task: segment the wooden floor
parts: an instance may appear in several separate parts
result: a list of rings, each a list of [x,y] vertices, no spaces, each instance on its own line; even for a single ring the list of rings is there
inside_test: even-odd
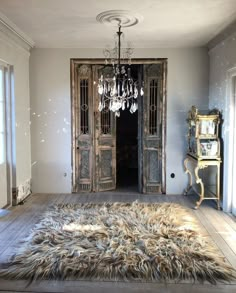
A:
[[[147,202],[176,202],[188,207],[190,212],[199,220],[200,228],[203,234],[208,234],[224,255],[228,262],[236,269],[236,221],[234,217],[217,210],[214,202],[208,201],[203,202],[198,211],[193,209],[197,197],[194,195],[182,196],[184,195],[143,195],[133,192],[106,192],[94,194],[38,194],[30,196],[23,205],[19,205],[10,209],[10,213],[6,216],[0,217],[0,264],[6,262],[12,254],[15,247],[19,246],[19,241],[27,235],[32,227],[36,224],[44,211],[52,204],[64,202],[74,203],[79,202],[100,202],[109,201],[130,202],[136,200]],[[203,284],[195,283],[183,282],[176,284],[173,281],[167,284],[161,283],[120,282],[78,281],[43,281],[32,283],[29,287],[25,281],[9,281],[0,279],[0,292],[79,292],[83,293],[120,292],[124,293],[129,292],[176,292],[236,292],[236,282],[229,284],[219,284],[215,286],[207,283]]]

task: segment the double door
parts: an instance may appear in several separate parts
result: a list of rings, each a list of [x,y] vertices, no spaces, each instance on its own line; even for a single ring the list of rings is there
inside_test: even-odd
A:
[[[101,74],[106,75],[113,70],[108,67],[103,66],[101,61],[97,60],[90,64],[87,60],[71,60],[72,118],[72,146],[73,192],[97,192],[116,189],[116,176],[117,172],[116,155],[116,119],[121,119],[114,116],[114,113],[108,109],[108,105],[100,112],[98,108],[100,98],[97,89],[97,83],[98,79]],[[141,193],[165,193],[165,88],[166,80],[165,76],[166,68],[166,60],[160,60],[150,64],[136,64],[138,80],[144,80],[144,96],[138,98],[138,188]]]

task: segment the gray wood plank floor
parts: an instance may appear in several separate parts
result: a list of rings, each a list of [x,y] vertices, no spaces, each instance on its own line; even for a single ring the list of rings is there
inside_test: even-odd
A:
[[[198,219],[201,232],[211,238],[230,264],[236,269],[236,221],[234,217],[216,209],[216,204],[212,201],[204,201],[198,210],[191,209],[195,206],[196,195],[190,195],[186,196],[180,195],[144,195],[134,192],[105,192],[103,193],[77,194],[36,194],[29,197],[24,204],[10,208],[10,213],[4,217],[0,217],[0,264],[7,262],[12,255],[14,250],[19,244],[20,240],[24,238],[39,220],[43,212],[51,205],[64,202],[71,203],[100,202],[131,202],[135,200],[143,202],[175,202],[188,207],[190,212]],[[0,279],[0,292],[85,292],[114,292],[177,292],[236,292],[236,282],[229,284],[220,284],[216,285],[184,282],[179,283],[169,282],[168,284],[160,283],[119,282],[71,281],[43,281],[32,283],[29,287],[25,281],[9,281]]]

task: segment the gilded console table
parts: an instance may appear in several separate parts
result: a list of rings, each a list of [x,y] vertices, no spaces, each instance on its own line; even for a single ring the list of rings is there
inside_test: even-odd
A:
[[[221,160],[219,159],[206,159],[198,158],[188,154],[185,159],[184,162],[185,173],[189,175],[189,182],[187,187],[184,192],[185,196],[187,194],[191,188],[200,196],[199,200],[196,203],[195,210],[199,207],[203,200],[209,199],[213,200],[212,199],[216,200],[218,211],[220,208],[220,168]],[[202,180],[199,176],[199,170],[202,169],[208,168],[210,166],[216,166],[217,170],[216,179],[216,193],[211,197],[206,197],[205,195],[205,191],[204,184]],[[195,182],[200,185],[200,192],[197,192],[193,187],[193,176],[195,176]],[[193,164],[193,169],[191,172],[189,167],[188,166],[189,162]]]

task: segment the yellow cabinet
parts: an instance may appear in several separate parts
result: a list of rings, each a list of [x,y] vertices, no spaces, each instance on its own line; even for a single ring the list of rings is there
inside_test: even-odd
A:
[[[189,112],[187,121],[189,126],[188,135],[188,154],[192,155],[193,157],[205,159],[216,159],[220,160],[220,148],[219,129],[219,125],[221,121],[220,114],[218,110],[214,110],[207,113],[199,113],[197,108],[193,105],[192,108]]]
[[[203,200],[210,199],[214,199],[217,204],[217,208],[220,209],[220,171],[221,157],[220,152],[221,142],[219,136],[219,126],[221,122],[220,112],[217,110],[213,110],[206,113],[203,112],[199,113],[198,109],[194,105],[189,112],[187,121],[189,126],[188,133],[188,149],[184,163],[185,173],[189,175],[189,182],[187,187],[184,192],[186,196],[190,189],[193,189],[200,197],[196,204],[195,209],[199,207]],[[206,169],[212,166],[216,168],[215,187],[215,192],[211,192],[207,194],[205,184],[202,179],[202,174],[198,171]],[[194,182],[200,187],[200,192],[198,187],[196,190]]]

